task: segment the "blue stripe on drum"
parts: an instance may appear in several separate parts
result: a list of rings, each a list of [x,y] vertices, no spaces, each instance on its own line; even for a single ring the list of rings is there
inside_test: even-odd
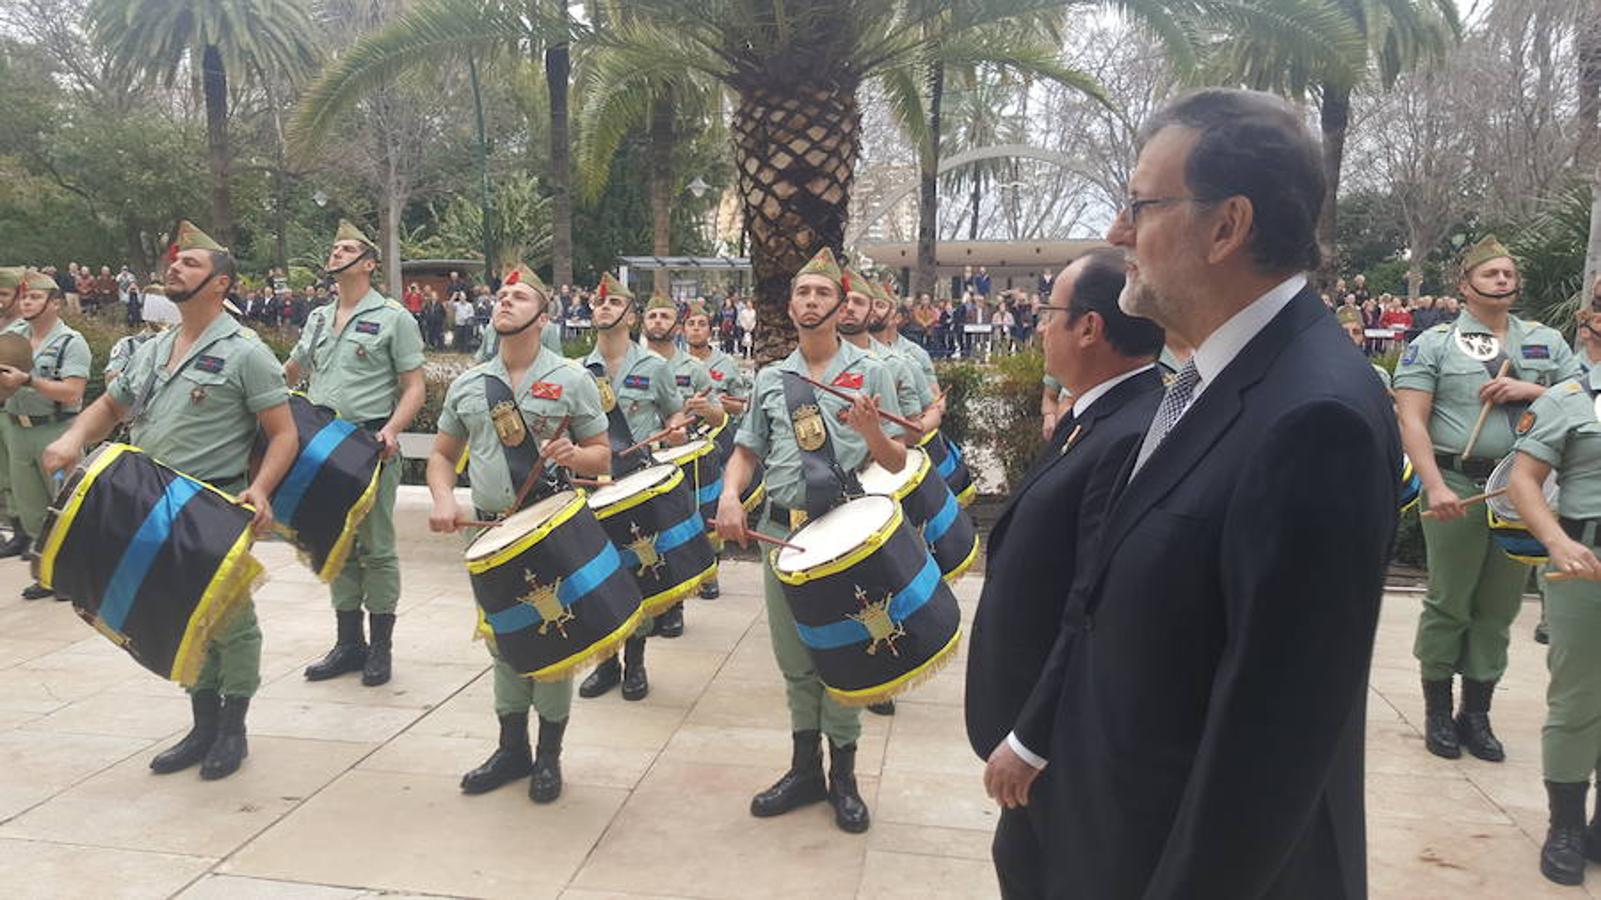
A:
[[[945,443],[948,449],[948,457],[954,460],[953,466],[962,462],[964,457],[960,448],[955,442],[950,440],[943,435],[939,438]]]
[[[654,542],[655,550],[658,556],[664,555],[672,550],[705,533],[706,525],[697,508],[691,515],[677,524],[659,533]],[[623,561],[631,567],[639,564],[638,556],[630,549],[623,547],[618,550]]]
[[[719,499],[722,488],[722,479],[720,473],[717,480],[700,488],[697,493],[697,504],[704,505],[715,502]]]
[[[355,424],[336,418],[317,432],[299,455],[273,495],[272,502],[274,518],[287,526],[293,522],[299,506],[318,472],[338,445],[355,430]]]
[[[938,512],[925,523],[923,534],[926,542],[932,544],[941,539],[955,521],[959,512],[959,505],[954,495],[947,486],[944,491],[944,503]]]
[[[942,479],[948,479],[955,470],[957,465],[958,458],[955,452],[955,445],[947,441],[945,444],[947,451],[943,459],[938,463],[936,470]],[[941,436],[939,440],[945,440]]]
[[[188,478],[178,477],[173,480],[151,508],[123,552],[109,581],[98,614],[109,628],[121,632],[135,599],[157,555],[170,535],[174,522],[187,502],[203,489],[200,484]]]
[[[593,558],[563,580],[557,588],[557,599],[564,608],[569,608],[595,589],[620,568],[621,560],[616,547],[608,542]],[[538,625],[544,620],[531,604],[519,603],[511,607],[485,616],[495,634],[507,634]]]
[[[925,562],[911,582],[893,597],[889,605],[889,614],[892,621],[899,623],[913,615],[931,598],[941,581],[940,571],[932,557],[925,554]],[[797,623],[796,627],[803,642],[809,647],[819,650],[831,650],[867,641],[871,638],[866,626],[852,619],[843,620],[820,626],[811,626]]]

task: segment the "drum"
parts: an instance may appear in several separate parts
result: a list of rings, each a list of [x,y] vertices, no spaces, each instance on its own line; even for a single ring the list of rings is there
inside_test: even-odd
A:
[[[977,491],[960,448],[936,429],[925,435],[917,445],[927,453],[934,469],[945,481],[961,505],[965,507],[972,501]]]
[[[209,643],[245,604],[264,569],[252,555],[252,513],[221,491],[159,463],[135,447],[110,442],[101,446],[68,478],[45,519],[39,542],[38,581],[72,601],[75,612],[148,669],[165,678],[190,686],[199,675]]]
[[[276,531],[296,547],[297,554],[324,583],[332,580],[342,569],[360,524],[375,503],[381,468],[382,444],[368,431],[336,416],[332,410],[312,404],[305,396],[291,393],[289,406],[298,435],[298,456],[271,496]],[[259,432],[252,453],[253,470],[266,448],[265,435]]]
[[[891,473],[874,462],[858,474],[860,482],[866,493],[889,496],[900,502],[909,522],[920,530],[944,578],[952,583],[964,574],[977,557],[979,546],[978,536],[971,519],[961,507],[944,480],[934,474],[928,455],[918,448],[908,448],[906,462],[899,473]]]
[[[1515,561],[1532,565],[1543,565],[1547,559],[1547,550],[1526,528],[1510,500],[1505,494],[1486,499],[1486,513],[1492,537],[1497,545],[1506,555]],[[1495,467],[1485,485],[1486,492],[1501,490],[1507,487],[1516,453],[1509,453]],[[1551,471],[1542,486],[1542,491],[1549,508],[1556,511],[1559,497],[1555,471]]]
[[[641,596],[634,579],[625,572],[622,557],[588,506],[583,492],[564,491],[543,499],[480,534],[464,554],[479,614],[479,633],[491,642],[497,656],[521,674],[543,681],[566,679],[574,668],[593,657],[608,655],[635,630],[639,617]]]
[[[657,464],[635,472],[596,490],[588,499],[589,506],[619,552],[625,568],[633,574],[641,594],[643,614],[652,617],[695,591],[703,580],[716,575],[717,563],[700,509],[679,465]]]
[[[1422,490],[1421,480],[1415,471],[1408,457],[1403,453],[1400,475],[1399,510],[1402,515],[1418,504]]]
[[[802,549],[774,549],[771,564],[820,677],[831,697],[844,705],[859,706],[881,702],[918,685],[952,658],[960,637],[960,619],[956,601],[923,540],[906,519],[900,505],[888,496],[868,495],[851,500],[800,527],[786,540]]]
[[[714,438],[692,440],[680,446],[665,448],[652,454],[655,463],[676,465],[682,469],[687,483],[692,487],[703,518],[707,521],[708,533],[712,532],[723,484],[722,472],[726,465],[726,457],[721,456]],[[765,472],[759,461],[756,469],[741,495],[741,503],[747,513],[747,520],[752,519],[758,511],[765,496]]]

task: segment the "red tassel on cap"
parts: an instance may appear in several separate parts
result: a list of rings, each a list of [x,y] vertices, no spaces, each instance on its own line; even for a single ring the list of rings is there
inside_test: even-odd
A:
[[[178,259],[179,253],[178,244],[175,242],[170,244],[166,253],[166,259],[168,263],[174,262]]]
[[[503,280],[503,285],[514,285],[520,282],[520,271],[514,268]]]

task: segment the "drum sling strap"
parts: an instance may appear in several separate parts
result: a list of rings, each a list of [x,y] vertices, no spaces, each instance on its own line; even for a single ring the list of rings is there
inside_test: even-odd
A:
[[[515,445],[508,444],[503,436],[501,440],[502,449],[514,491],[523,485],[538,458],[538,442],[534,431],[529,427],[516,401],[514,390],[497,376],[487,374],[484,379],[484,388],[492,419],[496,418],[498,409],[506,409],[501,415],[513,416],[521,426],[522,439]],[[543,497],[541,486],[536,485],[525,500],[524,507]],[[497,419],[497,436],[502,433]],[[506,510],[507,516],[518,510]]]
[[[608,385],[601,390],[603,398],[609,394],[613,399],[611,409],[607,412],[608,426],[608,437],[613,456],[613,478],[619,478],[645,467],[649,461],[649,448],[642,448],[642,452],[627,454],[622,453],[635,443],[630,427],[615,394],[615,389],[610,386],[603,362],[592,362],[585,365],[599,386],[603,381]]]
[[[856,476],[842,468],[835,457],[826,422],[813,387],[799,378],[782,379],[786,405],[791,418],[792,428],[797,420],[816,416],[822,432],[821,444],[810,451],[803,445],[797,434],[797,447],[801,454],[803,478],[806,490],[805,510],[810,519],[819,516],[838,505],[841,500],[861,496],[864,492]]]
[[[1509,376],[1521,379],[1516,361],[1511,359],[1503,345],[1499,352],[1492,358],[1481,363],[1485,369],[1488,376],[1492,379],[1496,378],[1503,362],[1511,362],[1508,371]],[[1507,418],[1509,426],[1515,430],[1518,421],[1529,406],[1529,403],[1501,404],[1500,409]],[[1453,329],[1453,337],[1457,331]]]

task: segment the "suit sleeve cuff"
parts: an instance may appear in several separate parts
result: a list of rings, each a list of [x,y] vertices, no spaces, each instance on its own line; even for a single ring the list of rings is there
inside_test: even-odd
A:
[[[1007,734],[1006,741],[1009,747],[1023,760],[1036,770],[1041,770],[1046,767],[1048,761],[1028,749],[1018,738],[1015,732]]]

